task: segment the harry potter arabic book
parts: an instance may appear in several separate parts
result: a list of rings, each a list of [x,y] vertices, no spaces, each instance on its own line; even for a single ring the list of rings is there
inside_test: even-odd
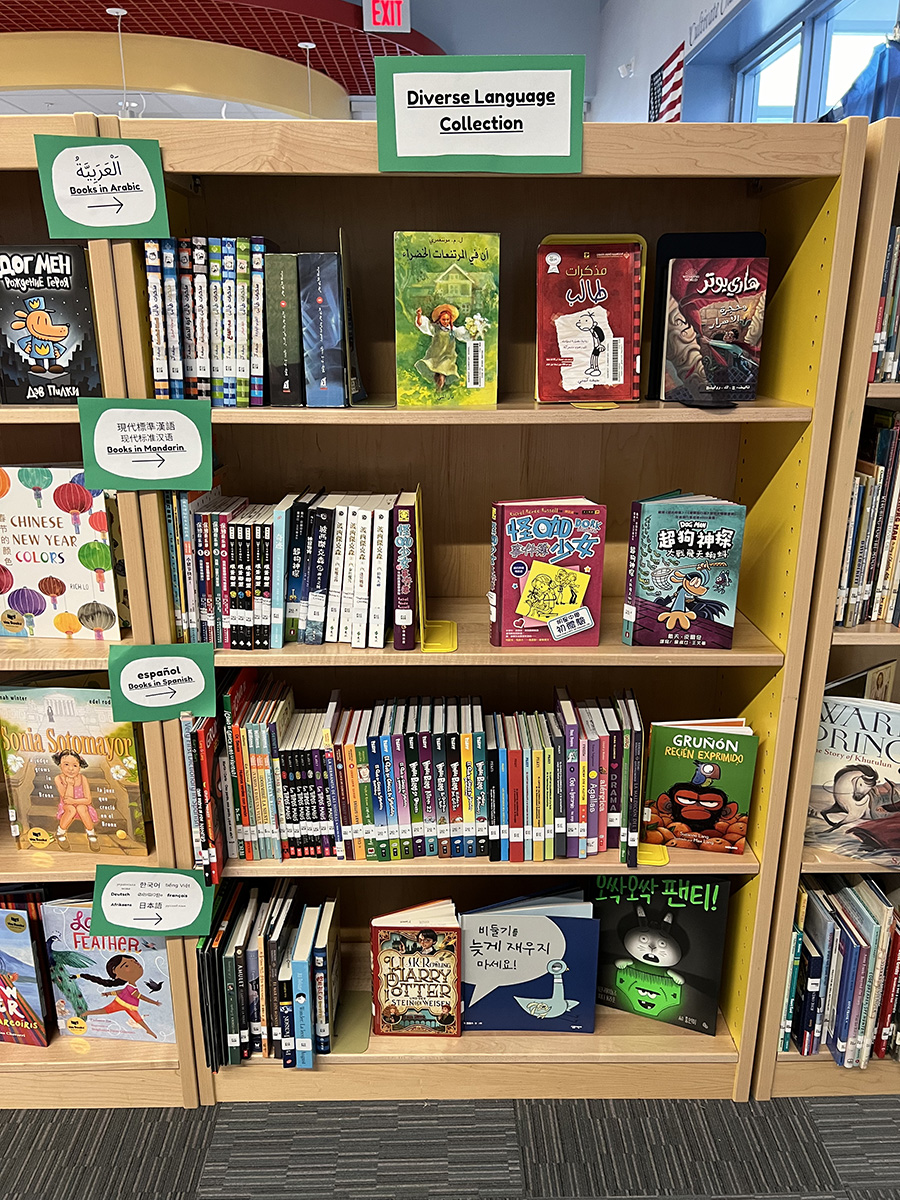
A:
[[[492,408],[497,402],[499,292],[499,235],[486,233],[402,232],[394,233],[397,402],[400,407]]]
[[[458,1036],[461,1031],[459,949],[459,922],[452,901],[442,900],[376,918],[371,921],[371,946],[373,981],[373,1034]]]

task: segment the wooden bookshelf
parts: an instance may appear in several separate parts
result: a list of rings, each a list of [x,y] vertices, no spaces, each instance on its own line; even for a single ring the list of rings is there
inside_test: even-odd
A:
[[[801,693],[795,736],[795,753],[789,789],[757,1052],[754,1091],[756,1096],[879,1094],[900,1089],[900,1069],[896,1063],[873,1063],[865,1070],[839,1068],[827,1053],[805,1058],[793,1052],[783,1055],[778,1050],[784,991],[800,872],[880,871],[883,867],[804,846],[805,825],[825,681],[877,663],[900,632],[887,622],[873,622],[849,630],[834,628],[834,608],[861,422],[866,399],[880,402],[900,397],[900,384],[867,384],[885,251],[896,198],[900,157],[900,119],[890,118],[868,127],[866,158],[838,384],[830,453],[818,460],[826,481]]]
[[[752,857],[673,856],[668,869],[727,872],[734,880],[718,1033],[712,1038],[602,1011],[594,1038],[463,1038],[457,1050],[372,1045],[362,1054],[321,1058],[314,1072],[284,1071],[257,1061],[212,1075],[204,1065],[196,970],[187,944],[200,1100],[508,1096],[716,1096],[746,1099],[750,1088],[824,484],[818,465],[827,456],[865,148],[865,121],[830,126],[586,125],[581,176],[528,179],[528,205],[521,204],[522,177],[476,175],[465,178],[466,224],[501,235],[500,404],[491,412],[402,411],[374,406],[336,413],[300,409],[214,410],[216,442],[229,490],[271,502],[312,479],[339,490],[423,486],[428,614],[458,621],[459,648],[449,655],[293,647],[264,654],[217,653],[216,662],[270,667],[310,702],[339,684],[348,699],[419,692],[425,666],[430,690],[481,694],[486,705],[544,703],[558,681],[596,694],[631,683],[647,720],[743,713],[762,738],[748,842]],[[760,401],[718,414],[648,401],[602,411],[534,405],[534,248],[554,228],[584,228],[583,212],[603,213],[603,228],[638,230],[651,244],[667,229],[765,228],[772,262]],[[175,230],[189,234],[259,227],[285,250],[335,247],[342,226],[354,259],[354,308],[363,378],[375,398],[394,394],[392,236],[395,228],[434,228],[447,210],[447,181],[436,175],[378,176],[374,124],[313,122],[122,122],[104,116],[98,123],[104,135],[160,140]],[[620,642],[619,618],[631,499],[677,486],[734,498],[748,507],[735,648],[726,653],[630,649]],[[522,653],[488,646],[486,623],[489,503],[496,498],[573,493],[573,489],[609,505],[601,646],[589,652]],[[231,876],[297,875],[310,896],[341,882],[345,922],[364,932],[372,915],[421,900],[441,887],[468,908],[578,875],[621,868],[597,858],[585,864],[420,864],[230,863]],[[112,251],[128,396],[151,396],[142,262],[134,246],[120,241]],[[157,501],[145,495],[140,511],[155,640],[172,640],[167,555]],[[177,863],[193,859],[178,728],[169,722],[163,732]],[[644,329],[649,340],[653,281],[648,271]]]

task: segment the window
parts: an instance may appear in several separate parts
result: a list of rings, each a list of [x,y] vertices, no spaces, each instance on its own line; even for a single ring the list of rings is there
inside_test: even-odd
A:
[[[734,120],[765,123],[816,120],[843,97],[870,60],[873,52],[892,30],[897,18],[897,0],[817,0],[800,8],[789,21],[735,65]]]

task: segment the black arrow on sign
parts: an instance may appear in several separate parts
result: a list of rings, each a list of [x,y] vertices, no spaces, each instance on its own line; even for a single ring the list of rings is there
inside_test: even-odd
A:
[[[142,693],[146,696],[164,696],[168,695],[171,700],[176,694],[175,688],[170,687],[169,688],[156,691]]]
[[[117,197],[112,197],[112,203],[88,205],[87,208],[95,208],[116,207],[116,215],[120,212],[123,207],[123,202]]]
[[[141,917],[136,917],[133,919],[140,921],[153,921],[157,925],[161,923],[162,917],[160,913],[157,913],[151,916]]]
[[[161,467],[165,461],[165,457],[157,452],[155,455],[135,457],[131,457],[133,462],[142,461],[147,461],[152,462],[155,458],[157,461],[157,468]]]

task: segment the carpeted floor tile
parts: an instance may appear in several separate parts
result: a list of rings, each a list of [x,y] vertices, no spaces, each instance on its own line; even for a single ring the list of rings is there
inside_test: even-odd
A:
[[[112,1110],[0,1111],[0,1143],[5,1148],[0,1160],[0,1195],[6,1200],[133,1200],[139,1197],[193,1196],[196,1192],[209,1133],[216,1117],[213,1109],[116,1109]]]
[[[319,1200],[323,1197],[351,1200],[438,1197],[507,1198],[523,1196],[523,1177],[513,1101],[457,1101],[441,1103],[412,1102],[236,1104],[219,1105],[198,1192],[202,1200],[250,1200],[257,1197]]]
[[[734,1198],[764,1194],[818,1195],[843,1191],[844,1184],[821,1147],[818,1132],[802,1101],[784,1100],[736,1105],[728,1101],[518,1101],[516,1105],[528,1198],[587,1196],[602,1198],[684,1195],[686,1179],[691,1181],[691,1195]]]
[[[848,1189],[863,1189],[867,1198],[876,1194],[870,1189],[887,1189],[884,1200],[900,1200],[900,1154],[898,1150],[898,1133],[900,1129],[900,1097],[819,1097],[808,1099],[807,1104],[823,1145],[840,1178],[842,1186]]]

